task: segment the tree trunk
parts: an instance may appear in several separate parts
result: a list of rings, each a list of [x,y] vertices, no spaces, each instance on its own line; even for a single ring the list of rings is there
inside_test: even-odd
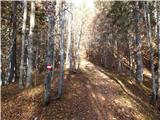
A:
[[[0,51],[0,79],[1,77],[0,82],[0,86],[2,86],[4,82],[4,77],[2,73],[2,60],[1,62],[2,57],[2,53]],[[1,42],[0,45],[0,50],[2,50],[1,47]],[[3,35],[1,33],[1,29],[0,31],[0,35]],[[0,2],[0,7],[1,5],[1,0]],[[0,14],[1,14],[1,13],[0,12]]]
[[[54,2],[48,2],[47,10],[48,18],[48,39],[47,54],[47,74],[45,80],[45,93],[44,100],[46,106],[50,101],[51,84],[52,72],[53,67],[54,51],[54,35],[55,19],[55,8],[53,6]]]
[[[64,80],[64,12],[65,12],[63,7],[63,3],[62,3],[61,18],[61,34],[60,49],[61,49],[60,54],[61,58],[60,59],[60,77],[58,83],[58,95],[57,96],[58,98],[61,97],[62,93],[62,89]]]
[[[138,26],[139,22],[138,7],[139,1],[135,1],[134,16],[135,30],[135,42],[137,49],[136,47],[137,50],[135,55],[136,69],[136,80],[140,83],[144,82],[143,81],[143,64],[142,57],[141,46],[141,42],[139,28]]]
[[[26,34],[26,26],[27,12],[27,2],[28,1],[24,0],[24,8],[23,19],[22,34],[22,42],[21,57],[20,71],[19,86],[20,89],[23,88],[24,83],[23,79],[24,69],[24,59],[25,45],[25,40],[26,36],[25,38]]]
[[[152,42],[151,26],[150,15],[149,5],[148,1],[146,5],[145,3],[145,8],[147,20],[146,18],[147,21],[145,22],[147,23],[146,25],[147,33],[148,43],[150,51],[150,63],[151,71],[152,77],[151,75],[152,83],[152,99],[150,99],[154,102],[155,102],[157,94],[156,93],[156,84],[154,70],[154,54]]]
[[[37,84],[37,75],[39,72],[38,66],[40,65],[38,65],[39,59],[39,49],[37,45],[36,49],[35,62],[35,73],[34,86],[38,85]]]
[[[158,88],[157,91],[159,92],[157,92],[160,97],[160,3],[158,0],[157,2],[157,34],[158,48],[158,81],[157,79],[158,83]]]
[[[70,65],[70,56],[71,52],[70,54],[71,44],[71,16],[69,12],[68,15],[69,13],[68,18],[68,37],[67,46],[66,59],[66,69],[69,69]],[[70,0],[68,4],[69,4],[69,7],[68,9],[70,12],[71,8],[70,10],[71,5],[70,7]]]
[[[10,50],[9,61],[9,69],[8,78],[8,82],[9,84],[12,80],[13,81],[14,76],[15,74],[16,60],[16,31],[17,27],[16,22],[16,1],[12,1],[12,9],[13,13],[12,20],[12,39],[11,37],[12,41],[12,45]]]
[[[73,57],[72,62],[73,62],[72,67],[72,71],[73,73],[76,69],[76,42],[75,35],[73,35],[73,39],[72,48],[72,59]]]
[[[70,63],[69,66],[70,64],[69,69],[69,73],[67,77],[68,77],[68,81],[70,78],[70,77],[72,70],[72,56],[73,52],[72,54],[73,50],[73,45],[71,41],[71,45],[69,57],[70,62],[69,60]],[[72,28],[71,27],[71,29],[72,29]],[[72,37],[72,34],[71,35]]]
[[[83,22],[81,20],[80,29],[78,36],[77,49],[77,60],[78,58],[77,63],[78,61],[77,65],[78,63],[77,67],[77,71],[79,72],[80,62],[80,43],[82,34],[82,30]]]
[[[104,67],[107,68],[107,58],[108,54],[107,49],[107,42],[108,40],[106,38],[104,45]]]
[[[131,78],[132,73],[131,62],[131,42],[129,37],[128,44],[128,58],[129,70],[129,77]]]
[[[30,87],[32,84],[32,71],[33,57],[33,32],[35,25],[35,1],[31,1],[31,9],[30,24],[29,38],[28,41],[28,54],[27,69],[27,76],[26,87]]]

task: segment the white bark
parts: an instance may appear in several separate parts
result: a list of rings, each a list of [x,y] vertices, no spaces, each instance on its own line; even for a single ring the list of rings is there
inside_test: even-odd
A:
[[[145,9],[146,7],[146,14],[147,20],[146,18],[147,22],[146,20],[147,23],[146,26],[147,24],[146,29],[147,27],[147,31],[148,35],[147,33],[148,37],[147,35],[148,39],[148,43],[150,50],[150,62],[151,70],[152,78],[151,76],[152,82],[152,90],[153,94],[152,98],[154,98],[151,100],[155,101],[156,99],[156,84],[154,70],[154,54],[152,42],[151,26],[150,12],[149,7],[149,3],[147,2]]]
[[[23,81],[24,67],[24,58],[25,44],[26,29],[26,25],[27,13],[27,2],[28,1],[24,0],[24,8],[23,19],[22,34],[22,45],[21,56],[20,71],[19,86],[19,88],[22,88],[23,86]]]
[[[77,48],[77,57],[76,55],[77,59],[77,63],[78,61],[77,65],[78,63],[77,68],[78,72],[79,71],[80,63],[80,43],[82,35],[82,30],[83,22],[81,20],[80,26],[80,30],[78,35]]]
[[[68,17],[68,37],[67,46],[66,59],[66,69],[69,69],[70,67],[70,58],[71,60],[70,56],[71,52],[70,54],[71,49],[70,51],[71,47],[71,15],[69,12]],[[68,2],[69,6],[68,10],[70,11],[71,10],[70,7],[71,7],[70,4],[70,0],[69,0],[69,4]]]
[[[27,72],[27,80],[26,87],[28,87],[32,85],[32,69],[33,55],[33,32],[35,25],[35,1],[31,1],[31,8],[30,23],[29,37],[28,44],[28,57]]]
[[[10,50],[9,59],[9,67],[8,78],[8,82],[7,80],[8,83],[14,81],[14,79],[12,78],[16,77],[16,68],[15,70],[16,64],[16,32],[17,28],[16,21],[16,9],[17,5],[16,7],[16,1],[12,1],[12,5],[13,15],[11,16],[12,18],[11,23],[12,21],[12,33],[11,31],[12,35],[12,39],[11,37],[12,41],[12,45]]]
[[[160,3],[158,0],[157,5],[157,34],[158,48],[158,94],[160,97]]]
[[[55,20],[54,15],[55,10],[53,6],[54,2],[49,2],[48,7],[47,5],[48,21],[48,39],[47,54],[47,66],[51,65],[51,67],[52,69],[48,69],[47,67],[47,72],[45,80],[45,91],[44,100],[46,106],[50,101],[51,88],[51,84],[52,72],[53,67],[54,51],[54,36]]]
[[[134,19],[135,27],[134,26],[135,30],[135,42],[137,49],[137,51],[135,55],[136,67],[136,80],[140,83],[144,82],[143,81],[143,63],[142,59],[141,44],[142,44],[141,41],[139,29],[139,16],[138,12],[139,6],[138,8],[139,4],[139,1],[135,1],[134,15]]]
[[[61,34],[60,49],[60,76],[58,84],[58,97],[57,95],[58,99],[60,96],[61,98],[63,85],[64,79],[64,15],[65,17],[64,12],[65,12],[63,7],[63,3],[62,3],[61,18],[61,23],[60,21],[61,27]]]

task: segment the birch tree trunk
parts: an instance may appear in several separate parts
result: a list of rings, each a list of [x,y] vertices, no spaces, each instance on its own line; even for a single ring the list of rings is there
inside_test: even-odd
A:
[[[107,49],[107,42],[108,40],[106,38],[104,45],[104,67],[107,68],[107,58],[108,54]]]
[[[54,51],[54,35],[55,19],[55,9],[54,2],[48,2],[47,10],[48,18],[48,39],[47,54],[47,74],[45,78],[45,91],[44,100],[46,106],[50,101],[51,84],[52,72],[53,67]]]
[[[33,57],[33,32],[35,25],[35,1],[31,1],[31,9],[30,24],[29,38],[28,41],[28,54],[27,69],[27,76],[26,87],[28,87],[32,85],[32,71]]]
[[[39,49],[37,45],[36,49],[35,62],[35,73],[34,86],[38,85],[37,84],[37,75],[39,72],[39,68],[38,70],[39,65],[38,61],[39,63]]]
[[[157,94],[156,91],[156,83],[155,79],[154,66],[154,54],[152,42],[152,37],[151,28],[152,30],[151,25],[150,12],[149,8],[149,4],[148,1],[146,5],[145,3],[145,8],[147,20],[146,18],[147,21],[145,22],[147,23],[146,26],[147,31],[148,43],[150,51],[150,63],[151,71],[152,77],[151,75],[152,85],[152,97],[151,101],[155,102]]]
[[[157,10],[157,34],[158,48],[158,81],[157,79],[158,83],[158,90],[157,88],[158,92],[157,92],[160,97],[160,3],[158,0],[157,2],[157,6],[156,4]]]
[[[76,39],[75,34],[73,34],[73,38],[72,49],[72,59],[73,57],[72,62],[73,62],[72,67],[72,71],[73,73],[76,69],[76,41],[75,37]]]
[[[61,23],[61,34],[60,49],[60,77],[58,83],[58,93],[57,98],[61,97],[62,93],[62,89],[64,80],[64,11],[65,13],[63,6],[63,2],[62,4],[61,17],[60,21],[61,19],[60,25]]]
[[[78,61],[77,65],[78,63],[77,67],[77,71],[79,71],[80,63],[80,43],[82,34],[82,30],[83,22],[81,20],[80,26],[80,30],[78,36],[77,49],[77,57],[78,60],[77,63]]]
[[[20,89],[23,88],[24,82],[23,81],[24,67],[24,58],[25,46],[25,42],[26,30],[26,26],[27,12],[27,2],[28,1],[24,0],[24,8],[23,19],[22,34],[22,45],[21,56],[20,71],[19,86]]]
[[[12,80],[13,81],[14,76],[16,72],[15,73],[16,61],[16,31],[17,27],[16,22],[16,1],[12,1],[12,9],[13,13],[12,20],[12,39],[11,37],[12,41],[12,45],[10,50],[9,61],[9,69],[8,78],[8,82],[9,84]]]
[[[69,57],[70,58],[69,61],[70,59],[69,63],[70,62],[69,66],[70,64],[69,69],[69,73],[67,77],[69,78],[67,79],[70,79],[70,75],[72,71],[72,58],[73,52],[72,54],[73,50],[73,43],[72,45],[73,40],[71,38],[72,43],[71,41],[70,47],[71,45]],[[71,29],[72,31],[72,26]],[[72,38],[72,33],[71,36]]]
[[[51,80],[53,80],[55,71],[56,55],[55,44],[57,38],[59,38],[55,36],[54,38],[55,40],[54,39],[53,50],[53,60],[52,67],[53,65],[52,74]],[[55,12],[60,11],[58,10],[59,4],[59,0],[56,0]],[[55,31],[59,32],[58,31],[59,29],[57,28],[59,28],[58,24],[54,26],[55,28],[54,27]],[[58,18],[57,16],[57,20],[58,22]]]
[[[70,54],[71,49],[70,51],[71,47],[71,16],[69,12],[68,19],[68,37],[67,46],[66,59],[66,69],[69,69],[70,67],[70,58],[71,60],[70,56],[71,52]],[[70,4],[70,0],[69,1],[68,5],[69,4],[68,10],[70,11],[71,10],[70,7],[71,7]]]
[[[142,57],[141,46],[141,42],[139,30],[138,23],[139,25],[139,17],[138,12],[139,6],[138,8],[139,1],[135,1],[134,14],[134,18],[135,28],[134,26],[135,30],[135,42],[137,49],[136,47],[137,50],[135,55],[136,69],[136,80],[140,83],[144,82],[143,81],[143,66]]]
[[[131,62],[131,42],[129,37],[128,42],[128,58],[129,70],[129,77],[131,78],[132,73]]]
[[[0,54],[0,86],[2,86],[4,82],[4,77],[2,73],[2,60],[1,62],[2,57],[2,53],[1,50],[2,52],[1,44],[0,42],[0,51],[1,49]],[[2,29],[0,27],[0,35],[2,35],[1,32]],[[0,7],[1,5],[1,0],[0,2]],[[1,10],[0,12],[0,17],[1,15]]]
[[[147,26],[148,38],[148,43],[150,50],[150,63],[151,71],[152,77],[151,75],[152,83],[152,101],[155,102],[157,94],[156,93],[156,84],[154,70],[154,54],[152,42],[152,38],[151,27],[150,12],[149,8],[149,4],[147,1],[147,4],[145,4],[146,15],[147,19],[146,18],[147,22],[146,20],[147,24],[146,28]]]

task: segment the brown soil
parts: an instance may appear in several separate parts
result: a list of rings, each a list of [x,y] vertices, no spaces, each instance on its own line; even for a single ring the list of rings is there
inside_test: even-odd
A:
[[[44,86],[44,76],[40,74],[38,83],[39,83],[36,87],[28,89],[23,90],[19,90],[16,83],[11,84],[7,86],[2,86],[2,99],[1,103],[2,107],[2,120],[160,120],[160,111],[158,111],[157,107],[153,106],[149,104],[149,96],[150,90],[145,84],[140,86],[135,83],[133,79],[132,80],[125,76],[121,76],[113,72],[108,71],[101,68],[83,59],[81,63],[81,69],[80,73],[74,74],[72,75],[70,80],[65,79],[64,88],[64,93],[62,98],[58,100],[53,100],[46,108],[43,104]],[[56,79],[52,84],[53,92],[53,96],[56,90],[55,86]]]

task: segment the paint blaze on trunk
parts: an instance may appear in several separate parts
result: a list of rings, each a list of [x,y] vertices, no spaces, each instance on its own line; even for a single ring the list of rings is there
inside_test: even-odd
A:
[[[57,98],[61,97],[62,93],[64,78],[64,13],[65,13],[64,9],[64,5],[63,4],[65,3],[62,2],[61,17],[60,21],[61,19],[60,23],[61,29],[61,33],[60,48],[60,75],[58,83],[58,89]]]
[[[53,66],[51,65],[53,65],[54,53],[54,36],[55,20],[55,7],[54,2],[48,2],[46,3],[47,5],[46,12],[48,19],[48,39],[47,54],[47,64],[46,68],[47,72],[45,80],[45,91],[44,100],[46,106],[50,101],[51,86],[52,70]]]

